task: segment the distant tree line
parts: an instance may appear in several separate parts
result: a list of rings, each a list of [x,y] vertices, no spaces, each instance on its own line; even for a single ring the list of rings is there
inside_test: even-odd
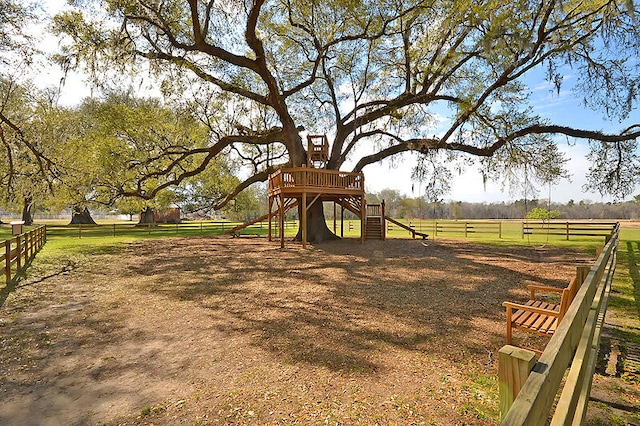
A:
[[[595,202],[588,200],[570,200],[566,203],[550,202],[546,199],[518,200],[510,202],[500,202],[484,203],[457,201],[452,200],[437,202],[430,202],[424,197],[408,197],[395,190],[387,189],[367,195],[367,203],[378,203],[385,200],[387,216],[395,218],[414,218],[455,220],[460,219],[523,219],[532,212],[543,210],[553,212],[552,218],[563,219],[640,219],[640,195],[635,196],[634,200],[630,201],[613,203],[609,202]]]

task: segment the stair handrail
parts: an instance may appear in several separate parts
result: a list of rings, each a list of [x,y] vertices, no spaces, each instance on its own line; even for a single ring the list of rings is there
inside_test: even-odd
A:
[[[385,215],[384,219],[398,226],[411,232],[413,238],[415,239],[416,234],[420,236],[424,239],[424,238],[428,237],[428,234],[422,233],[417,231],[409,226],[398,221]]]

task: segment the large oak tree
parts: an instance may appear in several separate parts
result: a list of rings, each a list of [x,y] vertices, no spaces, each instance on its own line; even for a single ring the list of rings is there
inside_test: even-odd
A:
[[[328,169],[340,169],[351,163],[353,171],[362,171],[366,166],[411,151],[432,161],[436,152],[476,163],[489,178],[524,167],[545,181],[561,173],[563,160],[553,135],[587,139],[593,142],[591,186],[619,197],[627,196],[638,180],[636,150],[640,126],[635,124],[614,134],[559,125],[535,115],[525,83],[527,75],[537,69],[545,69],[549,80],[560,87],[565,69],[580,75],[579,91],[586,104],[605,111],[610,117],[624,119],[635,108],[640,84],[638,68],[640,7],[636,1],[595,0],[575,1],[533,0],[510,1],[500,0],[322,0],[107,0],[105,9],[97,13],[93,2],[78,2],[77,10],[57,16],[54,28],[69,39],[58,60],[66,67],[82,66],[99,83],[105,83],[124,70],[151,70],[167,92],[177,89],[190,97],[210,131],[210,143],[171,161],[165,177],[140,175],[140,181],[154,180],[154,190],[127,194],[151,198],[159,191],[200,173],[212,159],[231,148],[250,164],[252,173],[221,201],[221,205],[280,167],[299,166],[307,162],[301,128],[332,135]],[[312,222],[309,240],[326,238],[329,230]],[[174,152],[156,153],[150,162],[173,156]]]

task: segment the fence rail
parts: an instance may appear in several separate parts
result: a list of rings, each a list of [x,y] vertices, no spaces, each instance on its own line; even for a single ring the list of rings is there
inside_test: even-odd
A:
[[[592,221],[584,222],[567,222],[553,221],[526,221],[522,223],[522,239],[527,235],[559,235],[566,236],[566,240],[570,240],[570,236],[602,236],[608,239],[619,227],[619,222],[596,222]]]
[[[40,226],[26,233],[23,233],[0,243],[0,264],[4,265],[5,283],[9,284],[20,274],[46,241],[47,235],[47,230],[46,226]]]
[[[63,235],[67,236],[74,235],[80,238],[96,236],[104,237],[105,236],[124,236],[134,234],[143,234],[152,235],[163,234],[168,235],[173,234],[216,234],[223,234],[244,222],[184,222],[179,224],[143,224],[141,225],[129,223],[86,225],[48,225],[48,232],[50,236],[54,236]],[[260,232],[262,231],[266,232],[268,228],[267,224],[263,222],[258,222],[243,229]],[[297,221],[286,221],[284,224],[284,230],[288,229],[297,228]]]
[[[500,403],[503,418],[502,425],[543,425],[548,424],[549,413],[553,413],[550,425],[582,424],[586,410],[596,361],[600,335],[606,312],[607,302],[616,265],[619,236],[619,228],[617,227],[584,281],[563,319],[538,360],[536,361],[534,352],[507,345],[501,349],[499,361]],[[561,390],[559,390],[568,366],[569,370]],[[556,407],[552,410],[559,392]]]
[[[466,222],[458,221],[445,221],[447,222],[436,221],[434,225],[434,231],[435,235],[446,233],[463,233],[466,238],[470,234],[497,234],[499,238],[502,238],[502,222],[496,222],[464,221]]]

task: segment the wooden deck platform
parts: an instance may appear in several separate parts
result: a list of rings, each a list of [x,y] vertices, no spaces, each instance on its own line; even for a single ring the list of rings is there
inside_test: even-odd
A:
[[[282,169],[270,175],[269,180],[268,196],[276,196],[282,194],[288,197],[302,196],[302,194],[311,195],[324,194],[331,199],[337,196],[364,196],[364,175],[365,174],[304,167],[292,168]]]

